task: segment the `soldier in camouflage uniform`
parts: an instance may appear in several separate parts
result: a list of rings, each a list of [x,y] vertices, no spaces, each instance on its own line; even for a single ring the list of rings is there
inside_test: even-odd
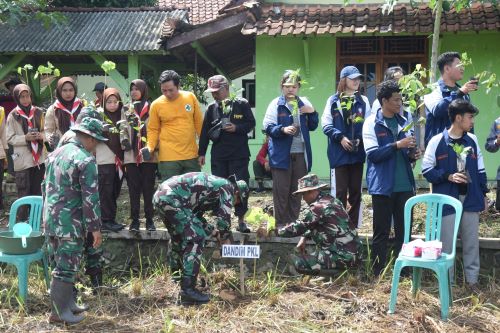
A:
[[[181,269],[181,291],[180,298],[182,304],[201,304],[209,302],[209,296],[195,289],[196,281],[200,266],[200,262],[205,239],[210,236],[220,237],[221,243],[227,243],[231,236],[230,225],[231,214],[234,207],[243,204],[247,201],[249,190],[247,184],[243,181],[234,181],[200,172],[192,172],[170,178],[161,184],[153,198],[154,208],[164,217],[164,222],[170,234],[172,250],[170,254],[169,263],[172,272]],[[216,220],[217,231],[203,217],[203,213],[212,210]]]
[[[95,293],[100,286],[102,286],[102,256],[103,252],[102,247],[93,248],[93,236],[92,232],[88,231],[84,247],[83,257],[85,264],[85,274],[89,276],[92,287]],[[79,114],[76,120],[76,124],[80,124],[84,118],[90,117],[102,121],[102,115],[92,107],[84,107]],[[70,129],[66,132],[63,135],[60,139],[57,147],[61,147],[76,137],[76,133]],[[75,288],[75,299],[77,295],[77,291]]]
[[[295,268],[300,272],[308,274],[315,274],[322,270],[345,268],[358,264],[361,245],[356,230],[350,228],[348,215],[340,201],[326,192],[319,190],[327,184],[320,184],[316,175],[309,174],[298,180],[298,190],[293,194],[302,193],[304,200],[310,205],[303,221],[298,220],[280,229],[277,234],[282,237],[294,237],[303,235],[297,246],[300,254],[293,257]],[[316,252],[311,255],[305,254],[306,239],[312,239],[316,244]]]
[[[97,166],[93,153],[98,142],[107,140],[102,136],[103,123],[96,119],[84,118],[81,123],[71,128],[77,135],[67,143],[50,154],[46,162],[46,170],[43,188],[44,196],[43,219],[48,246],[49,256],[54,259],[50,294],[51,298],[52,311],[48,321],[53,322],[64,322],[70,324],[77,323],[85,318],[81,315],[74,315],[85,310],[77,306],[74,300],[72,291],[82,256],[87,230],[93,233],[93,247],[98,248],[102,242],[99,199],[97,187]]]

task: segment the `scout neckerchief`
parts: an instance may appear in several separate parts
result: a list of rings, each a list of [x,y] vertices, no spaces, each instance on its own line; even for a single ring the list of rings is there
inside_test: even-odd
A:
[[[141,153],[140,152],[143,146],[142,142],[142,138],[141,119],[148,113],[149,109],[149,105],[147,101],[146,100],[139,114],[135,108],[134,109],[134,114],[137,118],[138,119],[137,140],[137,147],[136,164],[138,165],[143,162],[143,158]]]
[[[28,117],[26,114],[19,106],[15,106],[17,107],[14,109],[19,115],[27,120],[28,127],[28,131],[29,133],[29,129],[33,129],[35,128],[32,120],[34,116],[36,110],[37,109],[33,106],[32,105]],[[39,161],[41,154],[38,150],[38,147],[39,143],[35,140],[31,141],[30,140],[31,146],[31,151],[34,161],[37,165],[38,166],[39,165]]]
[[[76,97],[71,108],[71,110],[68,109],[57,99],[55,103],[54,102],[54,107],[63,111],[69,114],[71,127],[75,125],[75,114],[79,108],[81,104],[81,100],[77,97]]]

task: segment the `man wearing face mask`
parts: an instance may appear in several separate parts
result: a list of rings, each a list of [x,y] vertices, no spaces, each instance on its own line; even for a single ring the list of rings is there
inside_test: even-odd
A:
[[[211,171],[213,175],[220,177],[227,178],[231,175],[235,175],[237,179],[245,181],[248,185],[249,180],[248,163],[249,165],[250,151],[248,145],[248,134],[255,126],[255,120],[248,101],[242,98],[230,98],[229,83],[227,79],[221,75],[216,75],[208,78],[208,89],[204,92],[210,92],[214,98],[214,102],[208,106],[204,119],[199,143],[198,160],[201,168],[205,163],[205,157],[210,139],[212,141],[211,156]],[[245,232],[249,232],[243,218],[248,208],[247,205],[237,206],[235,213],[239,221],[238,231]]]

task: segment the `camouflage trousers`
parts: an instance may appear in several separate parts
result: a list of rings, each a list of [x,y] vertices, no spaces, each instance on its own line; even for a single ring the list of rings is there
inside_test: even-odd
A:
[[[354,255],[347,257],[352,257],[351,260],[347,260],[346,256],[342,256],[332,251],[328,250],[323,250],[321,249],[312,254],[293,254],[292,257],[293,262],[296,269],[305,270],[311,270],[315,271],[329,269],[343,269],[355,266],[357,262],[356,256]]]
[[[163,212],[164,222],[171,236],[171,252],[169,258],[169,265],[172,272],[181,270],[183,276],[192,276],[196,277],[199,273],[202,253],[204,247],[205,239],[207,235],[204,226],[203,220],[198,217],[192,210],[183,208]]]
[[[47,247],[52,269],[52,277],[68,283],[74,283],[79,269],[83,253],[84,244],[84,240],[80,238],[71,238],[52,236],[47,236]]]
[[[102,247],[96,248],[93,247],[93,236],[91,232],[88,232],[85,241],[81,250],[82,252],[79,258],[76,268],[76,273],[71,273],[73,281],[76,280],[80,267],[80,264],[83,258],[85,263],[85,274],[92,276],[102,273]],[[48,243],[49,263],[52,270],[52,275],[56,276],[54,272],[58,270],[57,259],[58,251],[62,251],[63,254],[72,252],[64,248],[65,244],[62,249],[61,246],[62,242],[68,241],[59,237],[53,236],[49,236]],[[80,247],[80,240],[76,241]],[[69,280],[60,279],[69,282]],[[62,256],[66,258],[66,255]]]

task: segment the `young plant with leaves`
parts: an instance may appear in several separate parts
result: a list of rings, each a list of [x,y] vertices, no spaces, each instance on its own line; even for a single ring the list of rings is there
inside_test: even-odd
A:
[[[105,86],[107,86],[107,81],[106,79],[110,72],[116,68],[116,64],[114,62],[110,61],[104,61],[101,65],[101,67],[103,70],[105,74],[104,76]]]
[[[472,77],[478,81],[478,85],[482,85],[486,87],[486,95],[491,91],[491,89],[500,87],[500,82],[497,78],[497,74],[486,70],[481,71],[477,71],[474,65],[472,60],[465,51],[464,53],[461,54],[461,61],[459,65],[465,68],[471,66],[474,74]]]
[[[450,144],[457,157],[457,171],[460,172],[465,172],[466,161],[468,154],[472,152],[472,147],[464,147],[463,145],[456,143],[452,143],[454,144]]]
[[[222,108],[224,114],[227,115],[231,112],[233,104],[237,98],[240,98],[242,93],[244,90],[243,88],[237,89],[232,85],[229,89],[229,97],[221,102]]]
[[[37,79],[48,81],[48,86],[51,103],[53,103],[52,80],[51,76],[55,78],[60,76],[61,74],[60,70],[51,63],[47,61],[47,66],[39,65],[32,77],[33,80],[39,80]],[[38,89],[33,89],[32,79],[30,81],[31,73],[34,68],[32,64],[26,64],[22,67],[17,67],[17,73],[23,77],[34,93],[36,99],[42,94],[42,86]]]

